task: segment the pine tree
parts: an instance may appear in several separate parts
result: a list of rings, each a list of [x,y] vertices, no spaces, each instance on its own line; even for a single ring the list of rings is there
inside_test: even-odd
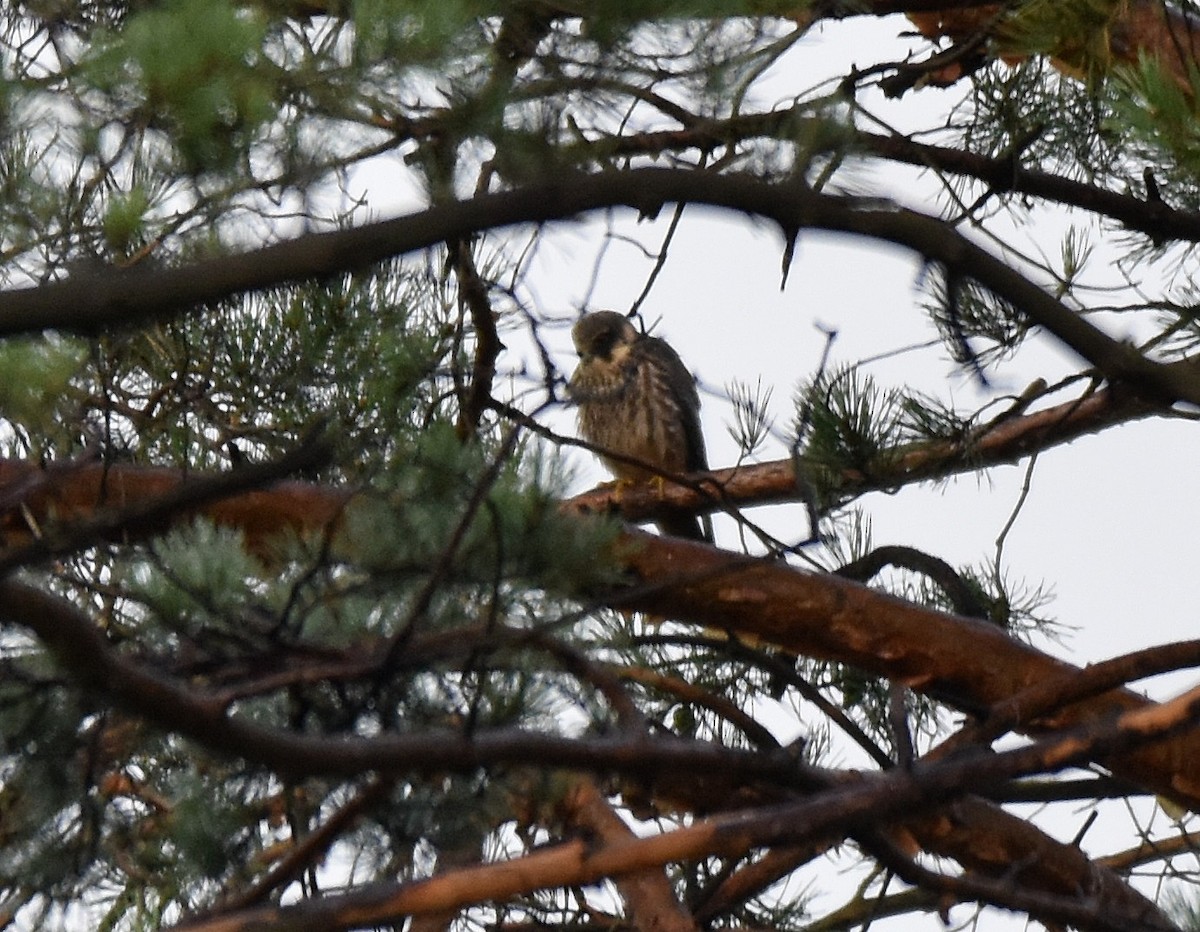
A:
[[[118,4],[12,3],[0,15],[0,457],[0,917],[17,929],[583,928],[857,929],[891,916],[932,929],[942,916],[998,928],[1005,909],[1058,929],[1197,929],[1192,812],[1200,808],[1200,692],[1154,702],[1124,684],[1200,664],[1198,641],[1166,644],[1084,667],[1048,597],[1054,586],[1005,546],[1015,515],[992,530],[996,549],[963,566],[919,540],[875,544],[872,493],[942,488],[959,475],[990,481],[1003,464],[1023,466],[1020,521],[1036,521],[1037,468],[1078,437],[1126,431],[1135,420],[1175,430],[1200,404],[1196,310],[1198,11],[1141,0],[961,4],[933,13],[925,3],[360,2],[183,0]],[[838,350],[850,314],[825,308],[816,351],[782,375],[790,401],[754,372],[719,373],[737,455],[705,473],[582,491],[572,471],[592,455],[571,431],[569,325],[623,268],[608,255],[634,244],[640,279],[622,282],[639,326],[713,348],[732,335],[770,347],[772,334],[732,307],[721,335],[658,298],[662,278],[706,260],[693,236],[716,210],[729,230],[769,229],[755,244],[781,271],[768,283],[732,267],[749,307],[801,272],[814,232],[852,237],[868,270],[878,243],[917,257],[917,290],[948,382],[931,394],[903,345],[891,347],[912,375],[894,384]],[[654,534],[637,526],[683,510],[715,520],[717,546]],[[1069,370],[1013,391],[1019,360],[1048,346],[1071,354]],[[1100,851],[1079,843],[1094,819],[1125,841]],[[563,268],[585,269],[568,306],[551,301]],[[814,80],[812,49],[845,53]],[[1114,548],[1147,545],[1114,529]]]

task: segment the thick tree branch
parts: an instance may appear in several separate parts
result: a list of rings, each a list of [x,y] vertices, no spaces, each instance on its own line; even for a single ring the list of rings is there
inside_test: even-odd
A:
[[[900,682],[964,709],[982,711],[1038,682],[1066,675],[1078,669],[1014,640],[994,626],[981,621],[956,618],[864,588],[833,576],[805,573],[779,563],[732,556],[715,548],[629,531],[622,552],[624,563],[641,583],[624,596],[613,592],[610,601],[620,606],[731,631],[745,638],[756,638],[796,654],[847,663]],[[1116,774],[1194,808],[1200,807],[1200,729],[1102,762]],[[1059,727],[1102,719],[1115,712],[1146,707],[1149,701],[1128,690],[1113,690],[1058,710],[1053,721]],[[1038,722],[1022,724],[1036,730]]]
[[[0,335],[52,328],[88,332],[172,316],[203,303],[277,285],[334,275],[483,230],[525,223],[540,223],[622,205],[652,217],[667,203],[701,204],[772,219],[789,239],[800,229],[818,229],[861,236],[901,245],[982,285],[1026,315],[1032,323],[1045,328],[1112,381],[1127,381],[1164,400],[1200,403],[1200,381],[1189,364],[1155,364],[1125,342],[1112,338],[1017,271],[937,218],[874,201],[817,193],[801,183],[775,184],[747,175],[717,175],[695,170],[649,168],[589,175],[567,174],[553,181],[430,208],[417,214],[343,231],[315,234],[247,253],[205,260],[177,269],[81,275],[63,282],[0,295]]]
[[[1008,731],[1021,728],[1028,722],[1041,722],[1043,727],[1053,727],[1055,711],[1118,686],[1163,673],[1200,666],[1200,639],[1155,646],[1092,664],[1079,671],[1074,670],[1059,677],[1034,684],[1027,689],[994,705],[982,720],[965,728],[943,743],[934,754],[949,754],[962,747],[989,743]]]
[[[307,900],[294,906],[266,907],[181,927],[192,932],[233,932],[266,927],[281,930],[339,929],[393,921],[411,914],[449,910],[545,888],[584,884],[654,868],[670,862],[717,855],[737,857],[756,847],[793,844],[851,825],[881,825],[900,814],[943,803],[964,789],[1037,770],[1062,768],[1105,747],[1110,751],[1181,727],[1200,710],[1199,690],[1154,709],[1127,713],[1105,727],[1066,735],[1000,754],[980,754],[908,770],[895,770],[823,792],[813,798],[709,818],[658,836],[613,841],[598,847],[576,840],[508,862],[466,868],[410,884],[374,884],[344,895]],[[968,893],[997,903],[1011,902],[1041,918],[1069,921],[1083,928],[1123,932],[1173,928],[1148,902],[1130,913],[1087,896],[1057,896],[1003,885],[976,883]]]
[[[0,554],[0,574],[41,559],[77,551],[105,540],[150,536],[201,512],[218,523],[236,527],[239,516],[274,533],[283,529],[280,501],[306,498],[301,485],[280,483],[281,477],[329,463],[330,447],[314,434],[277,460],[241,466],[224,473],[205,474],[183,482],[178,471],[149,468],[131,471],[103,463],[71,464],[43,471],[21,461],[0,460],[0,540],[6,547]],[[328,525],[340,514],[340,508],[329,508],[326,516]],[[136,490],[123,483],[131,475],[136,475]],[[275,486],[269,491],[258,490],[259,486]]]
[[[929,478],[1019,461],[1031,452],[1055,447],[1112,425],[1160,413],[1162,409],[1122,392],[1103,390],[1043,410],[994,422],[962,440],[927,442],[899,451],[867,476],[852,470],[826,480],[839,496],[848,497],[874,489],[891,488]],[[167,496],[177,493],[184,478],[177,469],[91,462],[52,465],[47,468],[22,460],[0,460],[0,537],[13,559],[13,547],[30,547],[25,556],[38,556],[48,545],[43,539],[53,522],[65,524],[98,520],[97,511],[108,508],[113,531],[126,535],[133,529],[121,510],[155,502],[182,503]],[[563,504],[565,510],[582,515],[619,512],[631,522],[653,519],[662,507],[690,510],[746,507],[797,500],[798,491],[791,459],[710,472],[694,483],[625,487],[618,496],[612,488],[601,488],[576,496]],[[261,491],[239,492],[235,484],[203,490],[207,501],[201,513],[216,523],[241,529],[252,549],[269,549],[271,537],[286,532],[303,533],[335,528],[353,497],[351,491],[285,480]],[[146,522],[143,532],[159,528],[186,515],[177,510],[160,513],[158,522]]]
[[[10,552],[4,561],[42,556],[69,543],[46,539],[56,523],[98,522],[86,536],[90,539],[107,530],[119,535],[158,530],[198,510],[216,523],[239,528],[253,548],[268,546],[269,538],[286,531],[300,532],[335,526],[354,493],[300,482],[274,482],[269,490],[242,492],[244,486],[265,483],[293,469],[319,462],[320,449],[303,447],[292,457],[222,478],[208,476],[187,492],[179,490],[183,477],[177,469],[91,462],[53,465],[46,469],[23,460],[0,460],[0,538],[8,548],[29,547],[23,556]],[[837,495],[847,497],[968,470],[1015,462],[1034,451],[1048,449],[1116,424],[1164,412],[1161,408],[1121,392],[1105,390],[1027,415],[1000,420],[961,440],[922,443],[903,449],[873,469],[871,477],[852,470],[825,479]],[[710,472],[686,484],[669,483],[652,487],[598,488],[564,502],[564,509],[583,515],[618,511],[630,521],[645,521],[658,515],[662,508],[715,511],[722,505],[735,508],[795,501],[798,494],[792,461],[783,460]],[[129,508],[152,509],[137,516]]]
[[[834,497],[851,498],[869,491],[894,488],[931,478],[1018,462],[1029,454],[1059,446],[1115,425],[1167,412],[1165,408],[1132,396],[1128,391],[1098,391],[1035,412],[990,423],[962,439],[922,442],[895,451],[872,468],[871,476],[850,469],[836,476],[822,476],[822,483]],[[793,461],[788,459],[716,471],[689,477],[687,482],[667,482],[644,486],[602,487],[572,497],[563,507],[580,514],[607,514],[617,512],[633,523],[653,519],[662,509],[719,511],[723,507],[741,508],[795,501],[799,494]]]
[[[1145,898],[1126,884],[1119,874],[1092,861],[1078,846],[1058,841],[1027,820],[1008,812],[991,801],[967,795],[936,811],[905,820],[901,825],[925,851],[955,860],[973,875],[991,878],[1029,890],[1067,896],[1078,896],[1081,892],[1126,914],[1135,913],[1146,906]]]
[[[297,466],[293,458],[283,462],[217,476],[207,475],[189,479],[178,469],[92,462],[46,469],[24,460],[0,460],[0,540],[6,549],[0,553],[0,564],[9,567],[108,539],[124,539],[151,534],[200,514],[217,524],[240,529],[252,551],[269,554],[272,539],[283,533],[311,533],[336,526],[354,493],[298,481],[274,481]],[[255,484],[269,485],[262,489],[252,489]]]
[[[786,756],[740,754],[712,747],[658,739],[568,741],[516,732],[482,733],[470,739],[455,733],[363,739],[290,735],[227,716],[225,704],[208,702],[204,694],[149,671],[112,650],[90,620],[62,600],[13,582],[0,587],[0,605],[10,618],[34,630],[54,651],[82,685],[94,688],[160,726],[178,730],[224,754],[245,756],[281,770],[347,774],[373,768],[386,773],[446,769],[462,770],[495,763],[527,761],[533,755],[549,764],[586,769],[612,769],[651,777],[716,772],[738,781],[762,780],[786,786],[798,777],[807,785],[829,785],[829,779],[817,773],[802,777],[804,768]],[[954,818],[909,819],[906,826],[928,850],[953,856],[974,869],[999,875],[1010,869],[1015,852],[1038,851],[1037,871],[1040,889],[1087,889],[1105,892],[1105,901],[1129,896],[1120,883],[1098,875],[1081,854],[1073,863],[1050,840],[1025,837],[1038,830],[983,803],[963,800]],[[1152,734],[1176,727],[1178,723],[1148,702],[1126,718]],[[981,831],[989,842],[980,845]]]
[[[757,638],[797,654],[847,662],[980,712],[1020,693],[1033,684],[1069,675],[1076,669],[1009,638],[992,626],[953,617],[888,597],[836,577],[804,573],[777,562],[753,560],[705,547],[631,531],[626,537],[621,559],[642,584],[610,596],[616,604]],[[27,497],[10,491],[5,525],[6,540],[28,536],[27,516],[43,521],[57,508],[71,518],[84,518],[100,503],[117,500],[128,506],[164,493],[183,478],[166,470],[119,466],[104,473],[93,467],[43,473],[25,463],[0,463],[0,479],[18,480]],[[208,507],[204,513],[215,521],[243,528],[251,545],[263,545],[272,530],[305,530],[335,534],[347,497],[345,491],[289,482],[272,491],[248,493]],[[1200,807],[1200,734],[1189,733],[1110,762],[1115,774],[1192,807]],[[976,453],[1006,456],[1067,423],[1073,429],[1107,416],[1115,399],[1105,392],[1078,402],[1077,414],[1062,409],[1035,413],[999,423],[987,434]],[[1119,689],[1074,704],[1054,716],[1056,726],[1095,720],[1115,710],[1143,706],[1146,700]],[[907,468],[917,475],[944,469],[947,456],[967,459],[963,450],[949,443],[939,455],[915,449]],[[789,466],[770,464],[750,470],[788,471],[775,490],[794,487]],[[987,459],[969,458],[974,469]],[[295,749],[279,749],[285,758]]]
[[[1045,893],[1076,896],[1085,891],[1099,902],[1109,903],[1124,913],[1134,913],[1148,906],[1144,897],[1129,887],[1117,873],[1097,865],[1076,845],[1059,842],[1028,821],[1006,811],[992,801],[966,795],[930,813],[907,818],[891,827],[896,837],[909,836],[924,852],[953,859],[972,873]],[[813,839],[805,846],[776,848],[728,877],[696,912],[700,920],[715,918],[740,900],[750,897],[839,841],[841,836],[836,835]],[[858,778],[847,774],[841,777],[844,782]]]
[[[626,905],[625,917],[636,932],[695,932],[698,924],[679,903],[668,879],[662,870],[646,869],[617,878],[615,884]],[[584,777],[575,780],[559,805],[568,824],[604,845],[621,844],[633,839],[634,834],[599,791],[593,778]]]
[[[532,760],[577,770],[613,770],[649,776],[666,769],[684,768],[739,775],[741,779],[792,782],[804,767],[786,752],[740,752],[709,743],[642,735],[603,737],[581,741],[517,729],[500,729],[467,735],[453,730],[435,730],[413,735],[386,734],[367,739],[294,733],[254,723],[250,717],[231,715],[220,696],[163,674],[113,649],[94,621],[66,600],[24,583],[8,580],[0,582],[0,620],[28,629],[43,642],[80,687],[93,691],[163,729],[177,731],[219,753],[258,762],[284,774],[355,776],[374,769],[387,774],[444,770],[467,771],[490,764],[527,764]]]

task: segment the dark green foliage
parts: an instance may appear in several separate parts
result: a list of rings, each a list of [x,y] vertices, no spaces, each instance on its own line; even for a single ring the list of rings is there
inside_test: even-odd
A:
[[[185,169],[191,172],[227,169],[244,157],[259,127],[273,116],[272,85],[262,70],[261,47],[265,32],[262,22],[244,9],[208,0],[173,0],[162,7],[139,10],[122,24],[121,33],[98,39],[89,67],[96,83],[117,100],[132,101],[147,124],[160,125],[174,145]]]
[[[903,411],[901,423],[905,433],[914,440],[931,440],[964,441],[972,425],[972,420],[934,396],[923,393],[906,393],[900,402]]]
[[[1181,86],[1176,78],[1151,59],[1142,58],[1137,66],[1120,69],[1112,84],[1113,113],[1110,122],[1112,128],[1120,127],[1129,139],[1132,153],[1152,163],[1160,192],[1174,202],[1193,202],[1197,189],[1197,173],[1200,168],[1200,138],[1196,126],[1196,92],[1200,87],[1200,72],[1189,71],[1190,87]]]
[[[347,524],[347,546],[330,553],[322,540],[280,542],[277,559],[248,554],[238,534],[199,522],[122,553],[95,552],[73,563],[71,576],[84,592],[102,570],[110,635],[124,650],[182,676],[221,676],[225,687],[245,692],[238,713],[273,726],[323,733],[502,725],[554,729],[576,690],[549,655],[514,646],[504,632],[527,625],[553,627],[566,609],[545,593],[579,592],[612,579],[596,555],[607,547],[611,532],[560,517],[554,506],[564,484],[554,461],[536,447],[490,432],[466,445],[453,427],[453,328],[419,274],[398,265],[368,274],[277,292],[159,326],[96,341],[88,358],[71,343],[11,343],[12,361],[41,371],[4,408],[16,435],[40,438],[46,454],[97,441],[110,459],[214,470],[278,457],[312,424],[322,422],[335,441],[335,459],[317,479],[362,487]],[[113,928],[203,901],[211,890],[252,881],[251,865],[278,836],[267,801],[280,793],[310,801],[292,812],[292,829],[303,832],[327,798],[345,798],[339,781],[313,781],[282,790],[260,771],[211,757],[152,733],[131,732],[110,756],[85,751],[104,729],[65,712],[82,699],[67,688],[9,678],[9,713],[0,719],[6,794],[22,817],[5,819],[8,858],[0,884],[70,901],[102,875]],[[420,871],[417,847],[476,841],[503,822],[506,780],[412,784],[357,831],[378,860]],[[367,676],[262,691],[251,684],[295,658],[324,653],[366,657],[392,637],[410,646]],[[64,388],[67,431],[46,432],[44,396]],[[8,664],[36,669],[42,662],[36,647],[14,643]],[[128,785],[133,801],[120,806],[105,794]],[[460,647],[445,649],[452,632],[460,632]]]
[[[106,442],[115,454],[144,461],[183,457],[196,468],[276,456],[308,428],[323,422],[355,454],[354,475],[365,476],[396,456],[395,446],[427,428],[448,370],[449,336],[426,311],[413,311],[420,290],[413,276],[398,269],[273,293],[128,335],[107,338],[95,344],[90,377],[104,393],[88,390],[84,418],[101,425]]]
[[[823,374],[817,380],[801,389],[797,405],[796,429],[802,443],[805,461],[834,475],[844,470],[856,470],[870,476],[886,468],[890,457],[896,453],[896,437],[903,413],[902,397],[898,391],[880,389],[871,377],[863,375],[853,367]]]
[[[94,836],[84,761],[90,729],[80,698],[37,670],[44,665],[27,648],[10,650],[4,664],[4,682],[0,690],[0,772],[5,773],[0,802],[0,886],[10,889],[28,888],[43,891],[54,897],[70,895],[78,872],[86,867]]]
[[[930,270],[927,276],[933,296],[925,307],[956,362],[971,373],[988,368],[1011,355],[1021,344],[1029,330],[1026,320],[1018,310],[969,279],[948,276],[941,270]]]
[[[1012,157],[1018,165],[1042,167],[1068,177],[1100,180],[1133,169],[1124,161],[1120,138],[1106,129],[1112,109],[1106,93],[1064,77],[1045,59],[1034,58],[1013,67],[994,63],[979,72],[973,85],[971,121],[965,128],[965,143],[970,149],[987,155]]]

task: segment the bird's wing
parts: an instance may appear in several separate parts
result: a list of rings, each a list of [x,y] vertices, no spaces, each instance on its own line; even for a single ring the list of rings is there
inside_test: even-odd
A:
[[[673,348],[662,339],[647,336],[645,349],[656,357],[662,367],[668,374],[668,382],[681,419],[687,451],[685,470],[689,472],[707,470],[708,466],[704,438],[702,433],[699,414],[701,402],[694,377]]]

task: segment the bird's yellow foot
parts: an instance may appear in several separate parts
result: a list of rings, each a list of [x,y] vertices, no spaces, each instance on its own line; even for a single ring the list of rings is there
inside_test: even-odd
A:
[[[613,492],[613,502],[619,506],[621,502],[622,496],[625,492],[636,484],[634,481],[627,479],[617,479],[612,482],[604,484],[603,488],[611,488]]]

